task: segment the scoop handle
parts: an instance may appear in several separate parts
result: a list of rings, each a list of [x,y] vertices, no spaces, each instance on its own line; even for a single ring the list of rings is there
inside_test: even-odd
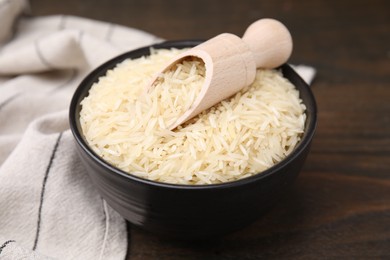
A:
[[[242,39],[249,47],[253,54],[257,69],[258,68],[275,68],[285,63],[291,55],[293,46],[291,34],[285,26],[280,22],[274,19],[264,18],[253,23],[248,27],[243,36]]]

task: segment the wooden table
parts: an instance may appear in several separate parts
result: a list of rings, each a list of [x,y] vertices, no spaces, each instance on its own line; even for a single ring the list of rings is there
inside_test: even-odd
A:
[[[247,26],[255,20],[264,17],[272,17],[280,20],[288,26],[293,36],[295,45],[291,62],[311,65],[317,68],[318,73],[312,87],[318,103],[319,117],[318,129],[304,169],[289,194],[265,216],[246,228],[212,243],[194,243],[165,240],[136,229],[129,227],[129,244],[128,259],[322,259],[327,258],[354,259],[390,259],[390,1],[383,0],[355,1],[341,0],[337,1],[313,0],[300,1],[284,0],[271,1],[199,0],[194,1],[154,0],[135,1],[117,0],[82,1],[76,0],[59,1],[43,0],[31,0],[33,15],[59,14],[72,14],[107,21],[141,29],[167,39],[209,38],[225,31],[241,35]]]

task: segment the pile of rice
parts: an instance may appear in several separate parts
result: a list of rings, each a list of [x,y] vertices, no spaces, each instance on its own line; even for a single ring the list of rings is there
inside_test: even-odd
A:
[[[222,183],[244,178],[262,172],[280,161],[290,153],[298,143],[303,132],[306,117],[305,108],[295,87],[276,70],[258,70],[255,82],[232,97],[219,103],[186,123],[171,131],[167,127],[175,121],[194,101],[204,80],[204,64],[197,60],[180,63],[162,78],[152,91],[146,92],[145,88],[155,74],[166,62],[184,50],[170,49],[172,50],[153,50],[150,56],[132,60],[125,60],[110,71],[91,87],[89,94],[82,102],[82,109],[80,113],[80,120],[83,132],[91,148],[106,161],[128,173],[144,178],[161,182],[192,185]]]

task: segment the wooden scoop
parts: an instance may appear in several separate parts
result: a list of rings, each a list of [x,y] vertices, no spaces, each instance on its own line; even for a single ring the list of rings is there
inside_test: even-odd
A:
[[[171,68],[175,64],[182,61],[183,59],[195,57],[199,58],[204,62],[206,70],[205,80],[198,96],[190,108],[173,124],[168,128],[171,130],[219,102],[232,95],[254,82],[257,67],[258,68],[275,68],[286,62],[291,54],[292,50],[292,39],[288,30],[283,24],[276,20],[272,19],[260,19],[249,26],[241,39],[236,35],[225,33],[219,35],[181,54],[168,63],[161,72],[156,75],[149,87],[151,89],[160,75]]]

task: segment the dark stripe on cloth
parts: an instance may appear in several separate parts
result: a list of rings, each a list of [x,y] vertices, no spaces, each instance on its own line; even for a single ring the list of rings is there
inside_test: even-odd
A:
[[[13,242],[15,242],[15,240],[9,240],[5,242],[0,246],[0,254],[1,254],[4,248],[9,244]]]
[[[58,136],[58,137],[55,144],[50,158],[49,163],[46,169],[45,174],[42,185],[40,201],[38,212],[37,225],[36,234],[34,242],[33,249],[34,251],[37,247],[37,245],[39,238],[41,224],[41,220],[42,208],[45,192],[46,185],[48,177],[48,175],[52,166],[55,156],[56,152],[57,152],[61,137],[62,137],[62,131]]]
[[[2,109],[11,102],[17,98],[22,94],[20,93],[16,93],[18,94],[15,94],[7,99],[1,103],[0,104],[0,110]]]
[[[104,231],[102,242],[102,246],[101,247],[99,259],[102,259],[102,257],[106,248],[106,244],[108,236],[109,228],[109,221],[110,223],[109,215],[107,209],[107,205],[103,198],[101,198],[102,204],[103,213],[105,226]]]
[[[60,31],[65,29],[66,25],[67,16],[65,15],[61,15],[59,25],[58,31],[59,29]]]
[[[111,23],[110,22],[106,35],[105,40],[108,42],[110,42],[111,38],[113,34],[114,28],[115,30],[115,25]]]
[[[37,39],[34,43],[35,48],[37,55],[42,63],[44,65],[50,69],[55,69],[55,66],[53,65],[45,59],[43,55],[39,46],[38,40]]]
[[[84,31],[80,30],[79,33],[78,38],[78,42],[81,47],[82,44],[83,37],[84,35]]]

